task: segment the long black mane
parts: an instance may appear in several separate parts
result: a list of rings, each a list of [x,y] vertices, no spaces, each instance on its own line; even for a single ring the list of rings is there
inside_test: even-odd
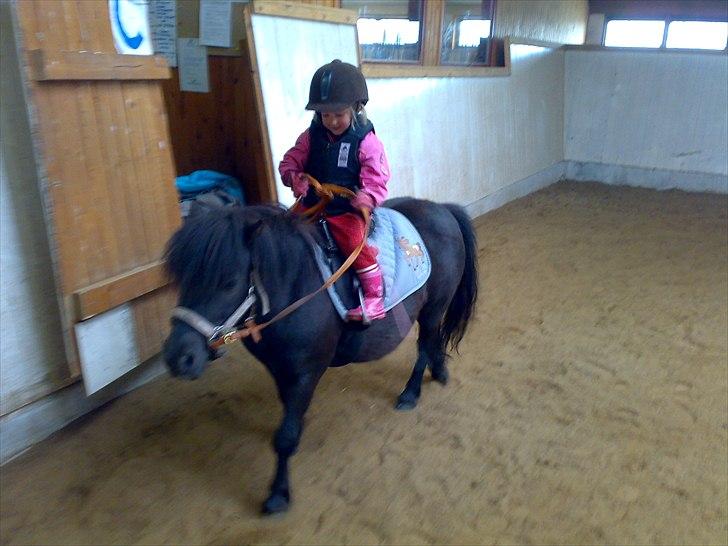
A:
[[[220,207],[188,218],[167,244],[164,255],[167,273],[182,292],[204,292],[217,290],[223,281],[232,277],[250,257],[250,251],[245,239],[267,219],[283,217],[284,210],[274,205],[242,207]]]
[[[320,243],[320,236],[315,226],[305,221],[301,216],[293,214],[284,214],[266,218],[256,227],[254,236],[251,242],[252,262],[264,281],[276,282],[282,292],[288,289],[295,289],[294,285],[298,285],[302,276],[318,278],[318,271],[314,265],[311,243]]]

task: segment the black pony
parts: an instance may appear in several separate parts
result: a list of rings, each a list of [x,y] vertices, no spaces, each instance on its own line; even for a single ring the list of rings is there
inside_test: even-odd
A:
[[[389,312],[385,318],[365,327],[343,323],[327,294],[322,292],[294,312],[264,329],[259,343],[247,337],[243,344],[273,375],[285,413],[272,443],[278,456],[277,469],[263,511],[267,513],[285,511],[289,504],[288,460],[298,446],[305,414],[319,379],[328,367],[379,359],[396,348],[415,320],[419,323],[418,356],[411,376],[397,402],[397,409],[412,409],[419,399],[424,370],[429,366],[433,379],[445,385],[448,379],[446,347],[457,349],[472,313],[477,296],[476,242],[472,224],[460,206],[400,197],[384,204],[404,214],[415,225],[429,251],[433,270],[425,285]],[[179,305],[211,326],[233,321],[239,323],[248,312],[232,315],[258,284],[268,293],[270,312],[263,317],[259,297],[250,310],[259,321],[270,318],[296,300],[320,287],[322,282],[309,241],[318,237],[318,228],[273,206],[222,208],[189,218],[168,243],[166,254],[168,270],[180,291]],[[196,328],[176,317],[163,354],[172,375],[190,379],[199,378],[213,354],[204,328]]]

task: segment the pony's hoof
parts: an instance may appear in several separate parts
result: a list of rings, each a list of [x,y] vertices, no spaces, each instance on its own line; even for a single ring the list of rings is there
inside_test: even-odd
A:
[[[270,515],[285,512],[289,509],[289,500],[286,496],[279,494],[274,494],[269,497],[265,502],[262,507],[262,513],[266,515]]]
[[[447,385],[449,378],[449,374],[446,368],[443,368],[439,370],[432,370],[431,374],[433,380],[443,385]]]
[[[401,411],[407,411],[411,410],[415,408],[417,404],[417,399],[411,396],[401,395],[397,401],[396,406],[395,404],[395,409]]]

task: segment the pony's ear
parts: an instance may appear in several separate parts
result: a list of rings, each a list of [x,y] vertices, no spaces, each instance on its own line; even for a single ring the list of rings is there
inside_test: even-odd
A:
[[[260,227],[262,223],[262,219],[249,223],[247,223],[243,229],[243,236],[246,243],[250,242],[255,233]]]

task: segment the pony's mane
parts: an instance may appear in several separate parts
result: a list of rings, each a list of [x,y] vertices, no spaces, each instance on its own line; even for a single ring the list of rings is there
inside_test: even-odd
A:
[[[282,215],[283,209],[274,205],[262,205],[242,207],[221,207],[187,218],[184,223],[168,242],[165,251],[166,269],[173,282],[184,292],[191,290],[213,290],[219,288],[224,279],[228,279],[239,270],[249,252],[245,242],[246,232],[266,219]]]
[[[253,247],[253,263],[264,278],[281,280],[293,273],[296,277],[305,270],[306,264],[313,263],[306,258],[311,257],[309,241],[319,242],[319,234],[314,225],[304,222],[300,216],[288,214],[267,218],[255,232]]]

